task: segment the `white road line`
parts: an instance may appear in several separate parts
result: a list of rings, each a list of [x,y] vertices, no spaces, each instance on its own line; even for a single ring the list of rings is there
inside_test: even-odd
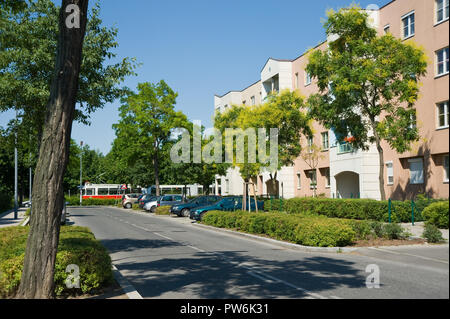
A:
[[[422,259],[427,260],[438,262],[446,264],[450,264],[446,261],[422,256],[406,253],[399,252],[387,250],[388,249],[384,249],[372,247],[367,247],[370,249],[393,254],[404,255],[418,258]]]
[[[113,264],[112,266],[113,270],[113,274],[116,280],[120,285],[123,290],[127,295],[129,299],[143,299],[143,298],[138,292],[135,288],[126,278],[117,267]]]

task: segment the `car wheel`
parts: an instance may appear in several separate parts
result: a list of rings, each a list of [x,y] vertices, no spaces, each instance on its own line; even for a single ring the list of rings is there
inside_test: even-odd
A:
[[[150,210],[151,213],[154,213],[156,209],[155,206],[152,206]]]
[[[181,211],[181,216],[184,217],[188,217],[190,216],[190,212],[189,209],[186,208]]]
[[[132,204],[131,203],[127,203],[125,206],[126,209],[131,209],[132,208]]]

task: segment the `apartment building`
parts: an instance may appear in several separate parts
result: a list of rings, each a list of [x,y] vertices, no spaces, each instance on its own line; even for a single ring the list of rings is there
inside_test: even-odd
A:
[[[393,0],[377,10],[368,10],[372,26],[378,30],[379,35],[389,32],[396,37],[406,40],[412,40],[424,48],[429,59],[427,74],[421,80],[420,96],[415,105],[417,112],[417,124],[421,137],[420,141],[412,145],[412,151],[401,154],[391,149],[387,143],[383,144],[385,164],[385,187],[386,196],[393,199],[405,199],[412,198],[421,193],[438,198],[449,198],[449,192],[449,4],[450,0]],[[378,153],[374,145],[367,151],[353,150],[347,142],[337,140],[332,130],[327,130],[318,123],[313,123],[314,135],[313,139],[299,141],[304,148],[313,143],[322,149],[317,165],[313,168],[308,165],[302,157],[297,158],[293,166],[282,168],[277,175],[278,185],[276,189],[268,189],[269,173],[262,173],[257,180],[257,193],[263,195],[276,193],[286,198],[310,196],[314,193],[337,198],[366,198],[381,199],[378,179],[379,165]],[[222,112],[234,104],[254,105],[263,102],[268,93],[272,91],[279,92],[284,89],[299,90],[302,95],[307,96],[318,91],[315,81],[304,71],[308,61],[306,53],[292,60],[268,59],[261,72],[261,79],[241,91],[232,91],[222,96],[215,96],[215,112]],[[230,169],[226,176],[218,177],[216,184],[216,191],[220,190],[223,195],[242,195],[242,180],[237,169]],[[334,39],[328,39],[314,49],[324,51],[327,47],[327,42]]]

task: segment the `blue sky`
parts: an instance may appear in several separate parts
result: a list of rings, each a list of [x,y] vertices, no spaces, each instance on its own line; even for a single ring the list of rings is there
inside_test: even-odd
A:
[[[241,90],[259,79],[261,69],[268,58],[291,59],[296,58],[310,48],[325,40],[325,33],[322,24],[327,9],[336,9],[350,5],[353,0],[319,0],[315,1],[293,0],[268,1],[264,0],[176,0],[100,0],[102,20],[105,26],[116,26],[119,30],[118,39],[119,46],[116,51],[118,58],[134,57],[143,65],[137,69],[138,76],[129,78],[123,83],[134,90],[139,82],[156,82],[163,79],[179,94],[176,108],[184,112],[190,120],[200,120],[205,127],[212,127],[214,94],[223,94],[231,90]],[[86,126],[74,123],[72,136],[77,142],[82,141],[106,154],[110,149],[115,136],[111,126],[119,120],[118,113],[119,100],[92,115],[92,126]],[[354,1],[364,8],[371,4],[382,6],[390,0],[362,0]],[[0,113],[0,126],[3,126],[15,115],[11,112]]]

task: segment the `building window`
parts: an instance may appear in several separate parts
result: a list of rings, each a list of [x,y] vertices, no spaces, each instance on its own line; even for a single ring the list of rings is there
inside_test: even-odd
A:
[[[322,146],[323,150],[328,150],[329,148],[329,137],[328,132],[323,132],[322,135]]]
[[[414,11],[413,11],[402,17],[403,35],[403,39],[405,39],[414,36],[415,32],[415,15]]]
[[[226,179],[225,182],[225,190],[226,194],[229,194],[230,190],[230,186],[229,179]]]
[[[436,71],[438,76],[441,75],[450,73],[449,72],[449,47],[436,51]]]
[[[326,188],[330,188],[330,168],[328,168],[327,167],[325,176],[326,180]]]
[[[393,185],[394,183],[394,177],[393,166],[393,162],[388,162],[386,163],[387,173],[387,185]]]
[[[317,174],[316,170],[311,170],[310,172],[309,170],[310,182],[310,189],[316,189],[317,187]]]
[[[313,145],[314,141],[313,137],[309,137],[308,140],[308,152],[311,153],[313,152]]]
[[[256,103],[255,96],[252,96],[251,99],[252,106],[253,105],[257,104]]]
[[[390,26],[388,23],[384,28],[384,34],[386,34],[390,32]]]
[[[424,173],[423,162],[423,158],[416,158],[414,159],[410,159],[408,160],[409,164],[410,174],[410,184],[423,184],[424,182]]]
[[[443,21],[448,20],[449,16],[449,0],[436,0],[436,23],[439,23]]]
[[[298,89],[299,87],[299,77],[298,73],[295,73],[295,88]]]
[[[444,182],[447,183],[449,182],[449,155],[445,155],[447,156],[444,156],[444,161],[443,165],[444,169]]]
[[[449,112],[448,101],[440,103],[437,104],[438,122],[438,128],[448,128],[449,126]]]
[[[349,153],[353,151],[353,148],[351,144],[347,142],[340,142],[339,145],[338,153]]]
[[[246,105],[246,101],[243,101],[242,104],[245,105]]]
[[[301,174],[299,171],[297,174],[297,189],[301,189]]]
[[[307,86],[311,84],[311,77],[309,73],[305,71],[305,86]]]

